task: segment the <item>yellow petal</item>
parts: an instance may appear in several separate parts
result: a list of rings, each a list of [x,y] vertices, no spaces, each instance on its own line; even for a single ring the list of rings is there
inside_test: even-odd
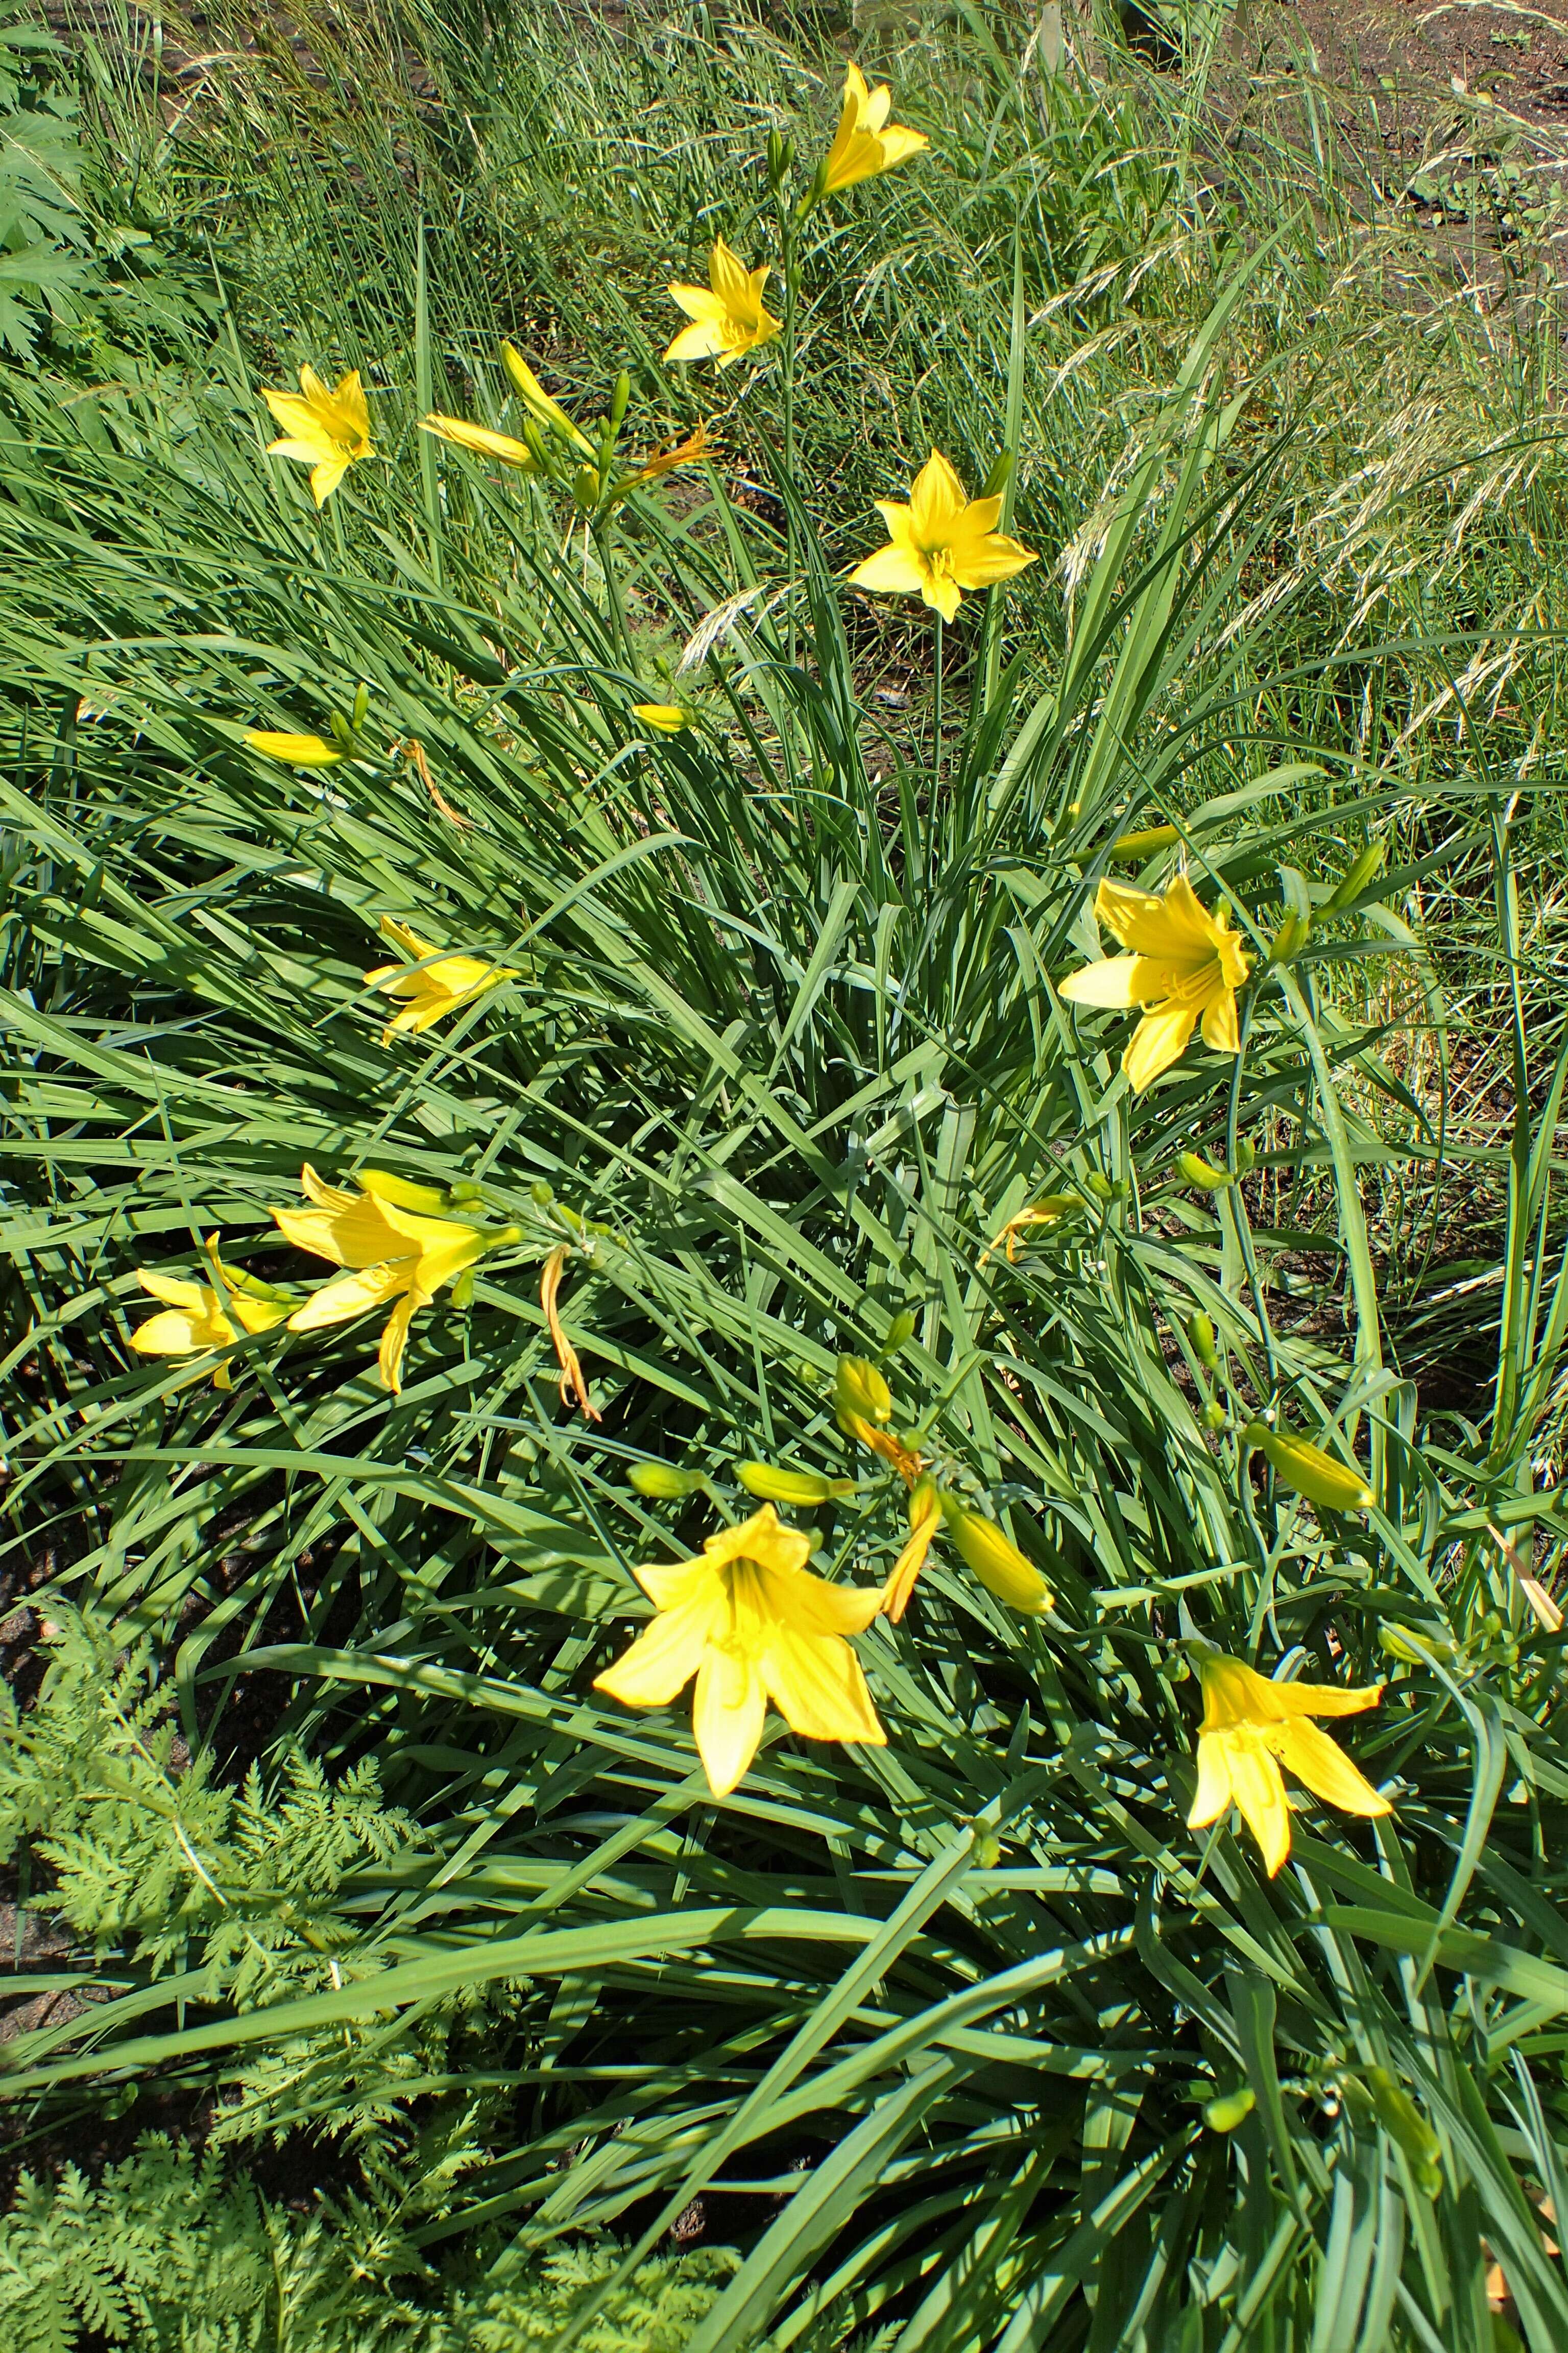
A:
[[[1188,902],[1197,904],[1183,877],[1184,898],[1174,899],[1175,884],[1165,893],[1152,893],[1107,877],[1100,881],[1095,900],[1095,915],[1121,944],[1147,956],[1187,962],[1206,960],[1213,951],[1213,925],[1198,906],[1199,923],[1195,926],[1188,918]]]
[[[1015,576],[1038,559],[1016,541],[994,531],[979,539],[954,543],[952,552],[953,575],[962,589],[977,590]]]
[[[805,1634],[823,1636],[861,1631],[871,1623],[882,1608],[882,1588],[834,1585],[807,1570],[781,1572],[764,1567],[759,1572],[762,1590],[767,1613],[781,1626]]]
[[[1145,1001],[1143,983],[1149,966],[1145,958],[1130,955],[1093,962],[1058,984],[1058,995],[1068,1001],[1102,1009],[1126,1009]]]
[[[1275,1876],[1289,1854],[1291,1841],[1290,1814],[1280,1768],[1258,1735],[1243,1732],[1216,1736],[1227,1743],[1227,1764],[1234,1799],[1261,1851],[1269,1878]]]
[[[795,1733],[811,1738],[886,1745],[886,1736],[874,1709],[859,1662],[848,1642],[834,1637],[815,1637],[781,1630],[763,1655],[760,1671],[766,1689]]]
[[[159,1356],[182,1356],[206,1349],[215,1344],[205,1328],[205,1320],[190,1313],[173,1309],[155,1314],[135,1328],[131,1335],[131,1346],[139,1353]]]
[[[760,1569],[789,1574],[803,1569],[812,1552],[811,1539],[802,1531],[782,1525],[773,1505],[766,1503],[742,1525],[721,1531],[704,1541],[703,1560],[714,1569],[740,1560],[754,1563]]]
[[[1194,1830],[1207,1827],[1221,1818],[1234,1801],[1228,1756],[1223,1736],[1200,1733],[1197,1747],[1198,1781],[1194,1797],[1186,1822]]]
[[[412,1315],[418,1304],[423,1303],[422,1295],[411,1290],[398,1302],[383,1331],[378,1348],[378,1369],[383,1387],[394,1395],[401,1393],[401,1372]]]
[[[668,1705],[698,1671],[713,1619],[716,1595],[689,1602],[684,1608],[663,1610],[612,1666],[595,1679],[595,1687],[628,1705],[643,1707]]]
[[[1190,1039],[1196,1018],[1195,1011],[1181,1006],[1170,1006],[1144,1015],[1124,1053],[1121,1065],[1134,1092],[1142,1092],[1167,1069],[1179,1060]]]
[[[721,237],[712,246],[710,261],[710,276],[712,291],[725,313],[746,316],[751,309],[752,281],[750,272]]]
[[[664,353],[665,361],[685,363],[713,357],[721,353],[726,347],[722,322],[700,322],[679,332]]]
[[[704,1556],[672,1564],[634,1565],[634,1575],[660,1611],[677,1610],[694,1602],[700,1595],[707,1595],[709,1609],[717,1609],[723,1600],[724,1589],[719,1572]]]
[[[884,171],[893,168],[928,147],[929,138],[907,126],[891,124],[879,133],[880,161],[879,168]]]
[[[900,1622],[942,1520],[940,1502],[929,1481],[912,1493],[910,1500],[910,1535],[900,1554],[883,1588],[883,1605],[892,1623]]]
[[[931,547],[942,543],[952,522],[967,504],[966,494],[953,468],[944,456],[933,449],[911,486],[910,507],[912,528],[921,546]]]
[[[712,1794],[722,1798],[737,1786],[751,1763],[762,1737],[766,1707],[766,1693],[760,1672],[754,1661],[709,1645],[697,1672],[692,1727]]]
[[[863,560],[849,575],[849,583],[878,594],[924,594],[926,574],[916,559],[892,543]]]
[[[137,1269],[137,1278],[142,1289],[151,1295],[171,1305],[189,1311],[202,1312],[204,1299],[213,1296],[199,1283],[190,1280],[168,1276],[151,1270]]]
[[[317,734],[254,730],[246,732],[245,741],[248,748],[284,764],[303,767],[323,766],[339,763],[344,756],[343,748]]]
[[[687,715],[680,706],[670,704],[639,703],[632,707],[633,714],[648,726],[662,733],[673,733],[687,726]]]
[[[289,1317],[289,1328],[296,1333],[321,1329],[349,1320],[400,1296],[408,1289],[416,1265],[413,1259],[353,1271],[326,1283]]]
[[[1381,1796],[1331,1737],[1304,1716],[1279,1728],[1270,1737],[1270,1746],[1284,1764],[1316,1797],[1347,1813],[1370,1818],[1391,1813],[1392,1802]]]
[[[927,605],[939,612],[947,623],[955,618],[962,602],[960,588],[950,572],[939,571],[932,566],[927,573],[922,584],[922,596]]]
[[[1204,1041],[1213,1051],[1235,1054],[1239,1051],[1239,1029],[1237,999],[1233,991],[1225,989],[1213,998],[1205,1009],[1202,1019],[1202,1034]]]
[[[350,459],[342,456],[336,456],[323,460],[313,468],[310,478],[312,495],[319,510],[340,484],[348,470]]]

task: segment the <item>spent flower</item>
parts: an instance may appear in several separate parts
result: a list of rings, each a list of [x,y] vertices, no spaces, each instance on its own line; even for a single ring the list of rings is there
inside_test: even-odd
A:
[[[384,1047],[398,1033],[418,1034],[507,980],[518,978],[518,972],[465,954],[442,952],[396,918],[384,913],[379,920],[380,931],[413,962],[379,966],[365,975],[366,984],[403,1003],[381,1034]]]

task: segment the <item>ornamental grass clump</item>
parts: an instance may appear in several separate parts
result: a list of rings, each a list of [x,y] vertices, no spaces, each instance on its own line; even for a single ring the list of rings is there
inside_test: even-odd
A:
[[[1560,2257],[1568,1762],[1561,1727],[1562,1064],[1548,948],[1521,923],[1521,858],[1558,726],[1546,622],[1507,638],[1507,677],[1367,625],[1313,533],[1370,491],[1294,342],[1306,296],[1335,303],[1372,228],[1294,200],[1237,144],[1220,206],[1196,132],[1063,58],[963,19],[910,45],[890,86],[751,38],[532,16],[485,43],[486,108],[450,52],[384,153],[369,136],[372,57],[309,86],[221,334],[172,332],[89,401],[78,376],[0,375],[6,1347],[5,1503],[32,1669],[0,1689],[0,1863],[14,1869],[19,1998],[0,2084],[26,2136],[119,2131],[136,2099],[332,2193],[310,2210],[364,2344],[458,2345],[532,2326],[524,2284],[563,2248],[582,2258],[551,2341],[590,2348],[700,2226],[714,2240],[679,2346],[1408,2353],[1568,2344]],[[1460,1133],[1441,1066],[1458,1021],[1425,910],[1462,902],[1480,923],[1501,1142]],[[374,389],[374,418],[310,412],[334,484],[309,501],[255,427],[276,363],[258,320]],[[236,2330],[339,2327],[290,2270],[302,2232],[256,2207]],[[1458,1152],[1482,1265],[1406,1313]],[[295,66],[240,51],[193,115],[182,173],[237,131],[230,84],[279,96]],[[1493,363],[1434,301],[1405,357],[1447,396]],[[709,269],[702,365],[663,364],[665,289]],[[1555,543],[1555,444],[1489,547]],[[1415,1378],[1436,1313],[1463,1316],[1462,1393]],[[876,494],[915,477],[873,605]],[[32,2247],[58,2247],[60,2202],[28,2192]],[[1436,560],[1418,592],[1463,635]]]

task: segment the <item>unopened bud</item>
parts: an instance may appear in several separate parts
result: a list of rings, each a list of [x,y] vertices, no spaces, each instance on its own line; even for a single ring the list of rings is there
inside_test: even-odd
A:
[[[944,1514],[954,1548],[985,1589],[1008,1607],[1026,1615],[1038,1615],[1055,1606],[1053,1593],[1040,1572],[994,1523],[943,1498]]]
[[[687,1497],[703,1486],[703,1475],[698,1472],[683,1471],[666,1463],[652,1461],[634,1465],[628,1472],[629,1484],[645,1499],[674,1501]]]
[[[898,1353],[912,1336],[919,1320],[919,1312],[912,1308],[904,1308],[890,1321],[882,1353],[889,1357]]]
[[[1130,832],[1120,837],[1113,842],[1110,854],[1112,861],[1124,864],[1142,864],[1160,853],[1174,846],[1180,839],[1178,828],[1168,825]]]
[[[1214,1166],[1194,1151],[1184,1151],[1177,1155],[1175,1166],[1186,1184],[1202,1190],[1215,1192],[1225,1189],[1235,1182],[1233,1176],[1225,1170]]]
[[[1287,912],[1268,949],[1267,962],[1271,965],[1282,964],[1295,956],[1306,944],[1311,926],[1310,917],[1296,908]]]
[[[746,1490],[760,1500],[809,1508],[856,1493],[858,1482],[852,1478],[834,1478],[820,1473],[794,1471],[756,1461],[744,1461],[736,1465],[736,1477]]]
[[[1441,2146],[1436,2136],[1403,2088],[1386,2069],[1374,2064],[1364,2071],[1364,2082],[1373,2100],[1380,2124],[1406,2157],[1418,2189],[1430,2199],[1439,2196],[1442,2187]]]
[[[1283,1482],[1318,1506],[1346,1512],[1370,1507],[1375,1498],[1363,1473],[1292,1433],[1268,1429],[1263,1422],[1255,1420],[1247,1424],[1243,1433],[1245,1443],[1263,1452]]]
[[[1234,1162],[1236,1175],[1241,1176],[1248,1175],[1256,1166],[1258,1156],[1255,1145],[1248,1139],[1241,1138],[1237,1143]]]
[[[1323,912],[1328,914],[1336,914],[1362,896],[1382,868],[1384,857],[1384,847],[1382,841],[1371,841],[1362,850],[1342,879],[1325,905]]]
[[[840,1356],[836,1365],[834,1389],[835,1410],[842,1428],[847,1415],[879,1424],[890,1420],[893,1406],[891,1392],[881,1372],[868,1359],[854,1356]]]
[[[352,725],[353,732],[357,734],[363,726],[368,710],[369,689],[367,684],[362,681],[356,690],[353,710]]]
[[[1188,1336],[1200,1363],[1208,1370],[1215,1369],[1218,1361],[1215,1329],[1210,1317],[1202,1311],[1195,1311],[1189,1319],[1187,1326]]]
[[[1256,2094],[1250,2086],[1242,2086],[1232,2092],[1211,2100],[1205,2106],[1205,2121],[1210,2129],[1221,2133],[1228,2133],[1236,2129],[1253,2110],[1256,2105]]]
[[[1204,1427],[1212,1432],[1218,1432],[1226,1427],[1228,1416],[1225,1406],[1216,1399],[1212,1399],[1205,1406],[1201,1418]]]
[[[994,462],[985,480],[980,495],[984,498],[998,497],[1002,495],[1012,474],[1014,466],[1014,453],[1009,449],[1004,448]]]

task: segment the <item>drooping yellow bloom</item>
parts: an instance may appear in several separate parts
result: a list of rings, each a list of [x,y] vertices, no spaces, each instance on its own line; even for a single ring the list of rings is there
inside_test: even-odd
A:
[[[911,1488],[920,1478],[925,1467],[923,1457],[889,1430],[878,1426],[890,1419],[893,1409],[892,1395],[880,1370],[868,1359],[842,1356],[837,1361],[835,1376],[835,1415],[842,1430],[894,1467]]]
[[[395,1033],[418,1034],[502,982],[519,976],[516,970],[458,953],[444,954],[397,919],[384,913],[379,920],[379,930],[416,963],[380,966],[365,974],[366,984],[405,1002],[382,1032],[382,1045],[388,1044]]]
[[[656,732],[669,734],[679,732],[687,725],[687,714],[680,705],[658,703],[639,703],[632,707],[633,714]]]
[[[567,1407],[577,1406],[590,1424],[604,1419],[592,1401],[577,1353],[565,1333],[558,1307],[559,1292],[568,1255],[568,1245],[559,1245],[546,1259],[542,1273],[541,1303],[560,1370],[559,1387],[562,1402]]]
[[[891,103],[890,89],[884,84],[871,90],[858,65],[851,61],[847,69],[841,117],[831,149],[819,169],[814,194],[824,198],[891,169],[927,147],[928,137],[909,128],[888,122]]]
[[[761,296],[771,269],[767,264],[751,272],[721,237],[710,250],[709,289],[672,282],[667,290],[693,323],[679,332],[665,353],[665,361],[693,361],[717,356],[721,368],[768,342],[782,331],[782,323],[766,311]]]
[[[816,1739],[886,1745],[858,1660],[845,1636],[864,1630],[883,1607],[883,1588],[854,1588],[831,1584],[806,1569],[812,1544],[806,1534],[782,1526],[771,1503],[742,1525],[706,1539],[700,1557],[635,1571],[658,1613],[619,1660],[595,1680],[595,1687],[634,1707],[665,1706],[696,1676],[693,1722],[698,1748],[714,1796],[724,1797],[737,1786],[756,1754],[770,1698],[797,1735]]]
[[[1096,917],[1130,953],[1094,962],[1061,984],[1059,995],[1073,1003],[1104,1008],[1147,1008],[1123,1054],[1122,1066],[1134,1091],[1141,1092],[1180,1058],[1201,1018],[1203,1040],[1215,1052],[1237,1053],[1239,1044],[1237,991],[1246,982],[1250,962],[1236,932],[1203,907],[1185,875],[1177,875],[1163,893],[1152,893],[1106,879],[1100,882],[1095,902]]]
[[[1290,1813],[1281,1770],[1282,1764],[1320,1799],[1363,1818],[1383,1816],[1394,1810],[1311,1717],[1352,1715],[1379,1704],[1383,1686],[1348,1687],[1269,1681],[1234,1658],[1214,1653],[1199,1662],[1205,1707],[1197,1739],[1198,1787],[1188,1818],[1189,1828],[1202,1829],[1218,1820],[1232,1804],[1238,1808],[1262,1852],[1268,1875],[1274,1877],[1289,1855],[1291,1841]]]
[[[358,371],[348,372],[331,391],[310,365],[302,365],[300,372],[300,394],[265,389],[263,396],[277,423],[284,428],[284,436],[269,445],[268,452],[310,465],[310,487],[319,509],[340,483],[352,464],[374,454],[367,405]]]
[[[720,438],[704,424],[699,424],[690,433],[657,444],[616,487],[617,498],[642,485],[659,479],[668,472],[709,461],[720,452]]]
[[[1005,1221],[982,1254],[979,1262],[983,1268],[998,1249],[1004,1249],[1009,1264],[1017,1263],[1028,1230],[1036,1226],[1053,1227],[1081,1211],[1085,1206],[1081,1196],[1071,1192],[1047,1195],[1038,1202]]]
[[[213,1243],[206,1246],[214,1279],[211,1284],[138,1268],[137,1278],[145,1293],[165,1303],[165,1310],[139,1325],[130,1337],[133,1349],[143,1355],[178,1356],[209,1352],[233,1344],[241,1331],[252,1335],[271,1329],[289,1314],[290,1303],[264,1285],[223,1265]],[[223,1390],[231,1388],[229,1366],[221,1363],[214,1371],[214,1386]]]
[[[879,593],[918,594],[947,621],[954,619],[964,590],[977,590],[1011,577],[1037,560],[1034,554],[995,529],[1004,504],[1001,496],[969,500],[950,461],[934,449],[911,487],[910,504],[876,502],[891,535],[888,544],[867,558],[849,575],[850,584]]]
[[[910,1492],[908,1503],[910,1533],[884,1586],[884,1609],[894,1624],[901,1620],[943,1517],[940,1496],[934,1482],[921,1477]]]
[[[452,444],[525,471],[538,471],[538,459],[527,441],[459,418],[433,411],[419,421],[419,429]]]
[[[317,734],[254,730],[247,733],[244,739],[248,748],[283,764],[306,768],[335,765],[346,756],[346,746]]]
[[[491,1233],[425,1213],[442,1205],[439,1194],[378,1171],[364,1171],[360,1193],[328,1186],[306,1165],[300,1183],[311,1208],[270,1210],[289,1243],[347,1270],[320,1289],[289,1318],[290,1331],[320,1330],[353,1318],[377,1306],[395,1302],[379,1344],[379,1370],[383,1386],[395,1394],[400,1391],[402,1363],[412,1315],[498,1242],[516,1239],[515,1228]]]

